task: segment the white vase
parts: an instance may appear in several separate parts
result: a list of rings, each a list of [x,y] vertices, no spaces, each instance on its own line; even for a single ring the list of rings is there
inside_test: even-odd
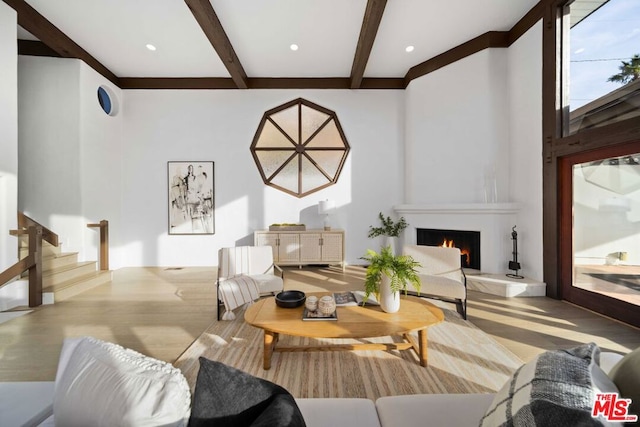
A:
[[[398,311],[400,307],[400,291],[392,292],[391,287],[391,281],[389,277],[383,274],[379,289],[380,291],[379,296],[379,300],[380,306],[382,310],[388,313],[394,313]]]
[[[395,255],[395,248],[396,238],[392,236],[385,236],[383,246],[384,244],[384,247],[390,246],[391,250],[392,255]]]

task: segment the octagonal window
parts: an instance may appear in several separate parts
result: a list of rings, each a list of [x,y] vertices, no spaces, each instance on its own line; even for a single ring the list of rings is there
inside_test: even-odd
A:
[[[263,180],[268,185],[295,196],[302,197],[336,183],[350,149],[335,112],[303,99],[299,98],[265,112],[251,144],[251,152]]]

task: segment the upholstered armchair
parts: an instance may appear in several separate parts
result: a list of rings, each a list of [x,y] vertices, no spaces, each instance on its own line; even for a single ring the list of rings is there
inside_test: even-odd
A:
[[[258,298],[261,295],[275,294],[283,290],[283,270],[274,264],[272,248],[268,246],[242,246],[238,247],[221,248],[218,253],[218,275],[216,283],[218,306],[218,319],[219,321],[223,303],[228,314],[238,306]]]
[[[420,296],[438,299],[456,304],[457,311],[466,320],[467,294],[466,277],[461,267],[461,256],[459,248],[440,247],[417,245],[406,245],[403,249],[403,254],[411,256],[423,266],[418,269],[421,285]],[[408,291],[417,292],[410,284]]]

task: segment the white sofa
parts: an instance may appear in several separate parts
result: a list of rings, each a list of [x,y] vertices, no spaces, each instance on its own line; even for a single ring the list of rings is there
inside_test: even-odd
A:
[[[327,426],[338,427],[401,426],[405,427],[420,426],[478,426],[481,419],[493,400],[495,394],[425,394],[421,395],[392,396],[379,398],[375,403],[368,399],[344,398],[323,398],[295,399],[308,427],[322,427]],[[54,382],[16,382],[14,383],[0,383],[0,426],[34,426],[39,425],[54,426],[53,402],[54,396]],[[606,373],[621,359],[621,355],[603,352],[600,357],[600,366]]]

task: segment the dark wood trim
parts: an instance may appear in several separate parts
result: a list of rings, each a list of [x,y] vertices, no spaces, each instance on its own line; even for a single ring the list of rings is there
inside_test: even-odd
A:
[[[563,13],[561,8],[567,0],[542,0],[543,22],[542,126],[543,140],[543,258],[544,280],[547,284],[547,296],[566,300],[607,316],[638,326],[637,306],[623,301],[577,288],[573,286],[573,222],[572,165],[596,157],[606,158],[626,150],[640,151],[640,119],[634,118],[596,128],[585,129],[568,136],[563,136],[563,126],[569,125],[563,116],[563,110],[569,110],[563,103],[563,76],[561,65],[564,49],[561,39]]]
[[[59,53],[52,49],[48,46],[40,41],[28,40],[18,40],[18,55],[32,56],[55,57],[62,57]]]
[[[598,293],[592,292],[573,286],[573,169],[574,165],[604,158],[615,157],[640,152],[640,134],[637,140],[632,143],[612,146],[605,146],[598,150],[583,151],[561,158],[559,171],[560,205],[561,212],[559,216],[561,225],[560,248],[560,273],[563,298],[593,311],[625,322],[640,328],[640,319],[637,305]]]
[[[361,83],[360,89],[406,89],[404,78],[364,78]]]
[[[249,78],[249,88],[254,89],[349,89],[349,78]]]
[[[558,159],[553,153],[554,144],[558,134],[556,126],[557,121],[556,100],[559,86],[556,80],[557,57],[556,52],[556,5],[550,4],[544,8],[543,33],[542,109],[543,159],[543,279],[547,286],[546,293],[550,298],[562,299],[562,294],[559,257],[560,253],[560,228],[559,215],[560,211],[558,185],[559,181],[558,170]]]
[[[236,85],[231,78],[154,78],[132,77],[121,77],[120,82],[121,89],[237,89]],[[350,89],[350,80],[346,78],[248,78],[248,89]],[[364,78],[359,89],[378,89],[403,90],[405,87],[403,78]]]
[[[640,117],[634,117],[626,120],[599,127],[587,129],[574,134],[556,140],[552,148],[552,155],[559,157],[606,147],[635,142],[640,140],[640,128],[637,123],[640,123]]]
[[[366,67],[385,8],[387,0],[368,0],[355,53],[350,76],[350,89],[359,89],[363,78]]]
[[[326,78],[249,78],[249,88],[254,89],[350,89],[350,79],[338,77],[333,78],[330,77]],[[360,89],[405,89],[404,80],[401,78],[363,78],[361,84]]]
[[[129,77],[124,77],[120,79],[122,89],[238,89],[232,78],[151,78]]]
[[[238,89],[248,89],[247,75],[241,64],[239,59],[211,4],[210,0],[184,0],[187,5],[218,55],[229,72]]]
[[[490,31],[479,36],[430,59],[409,69],[404,79],[406,87],[413,80],[437,70],[483,50],[489,48],[505,48],[509,46],[509,32],[499,31]]]
[[[120,85],[118,77],[77,44],[65,34],[32,7],[23,0],[2,0],[16,11],[18,16],[18,24],[28,31],[64,58],[74,58],[82,60],[89,66],[117,86]]]
[[[508,37],[508,42],[510,47],[514,43],[540,20],[543,19],[546,4],[548,0],[541,0],[510,29]]]

